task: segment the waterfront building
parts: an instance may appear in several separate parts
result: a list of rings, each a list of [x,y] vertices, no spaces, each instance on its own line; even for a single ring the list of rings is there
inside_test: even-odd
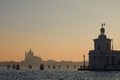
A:
[[[104,29],[105,23],[104,24],[103,22],[102,27],[100,30],[100,34],[97,39],[96,37],[94,40],[94,50],[90,50],[89,53],[89,68],[92,69],[120,69],[120,51],[116,50],[113,50],[113,39],[107,38],[107,37],[105,33],[105,27]]]

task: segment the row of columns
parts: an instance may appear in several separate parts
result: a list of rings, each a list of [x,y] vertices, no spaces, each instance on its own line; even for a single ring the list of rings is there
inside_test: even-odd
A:
[[[94,68],[107,68],[109,64],[110,65],[112,66],[118,63],[115,63],[118,61],[115,61],[115,56],[90,56],[90,66]]]

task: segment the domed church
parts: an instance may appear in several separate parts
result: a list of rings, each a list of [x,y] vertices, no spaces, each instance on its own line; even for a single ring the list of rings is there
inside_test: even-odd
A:
[[[38,63],[42,61],[42,59],[40,57],[34,56],[34,54],[32,50],[30,49],[28,53],[26,51],[25,54],[25,62],[33,63],[36,62],[34,63],[38,62]]]
[[[120,51],[114,50],[113,49],[113,39],[107,38],[107,36],[105,34],[105,27],[104,29],[105,23],[104,24],[103,22],[102,27],[100,30],[100,36],[99,34],[98,38],[94,39],[94,50],[90,50],[89,53],[89,68],[92,69],[120,69]]]

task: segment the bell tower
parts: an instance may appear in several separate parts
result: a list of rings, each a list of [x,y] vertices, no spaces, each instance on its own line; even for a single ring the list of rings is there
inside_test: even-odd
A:
[[[104,29],[105,23],[102,23],[101,27],[102,25],[102,28],[100,30],[100,36],[99,34],[98,38],[94,39],[94,50],[100,51],[101,50],[107,50],[107,51],[111,50],[111,41],[112,39],[107,38],[105,34],[105,27]]]

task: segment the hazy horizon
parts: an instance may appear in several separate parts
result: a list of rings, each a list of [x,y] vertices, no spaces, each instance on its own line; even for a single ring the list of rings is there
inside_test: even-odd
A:
[[[0,0],[0,38],[1,36],[0,45],[0,61],[19,61],[24,60],[25,51],[27,51],[31,48],[35,54],[35,55],[40,57],[44,60],[54,60],[59,61],[63,60],[68,61],[82,61],[83,59],[83,54],[87,55],[86,56],[86,60],[88,60],[88,54],[89,50],[93,50],[94,46],[93,41],[94,38],[97,38],[100,33],[99,29],[101,28],[101,23],[105,22],[106,24],[105,28],[106,30],[105,34],[110,38],[114,40],[114,49],[120,50],[120,36],[119,38],[120,32],[120,22],[119,24],[120,18],[120,9],[119,11],[120,5],[119,6],[120,1],[118,0],[66,0]]]

